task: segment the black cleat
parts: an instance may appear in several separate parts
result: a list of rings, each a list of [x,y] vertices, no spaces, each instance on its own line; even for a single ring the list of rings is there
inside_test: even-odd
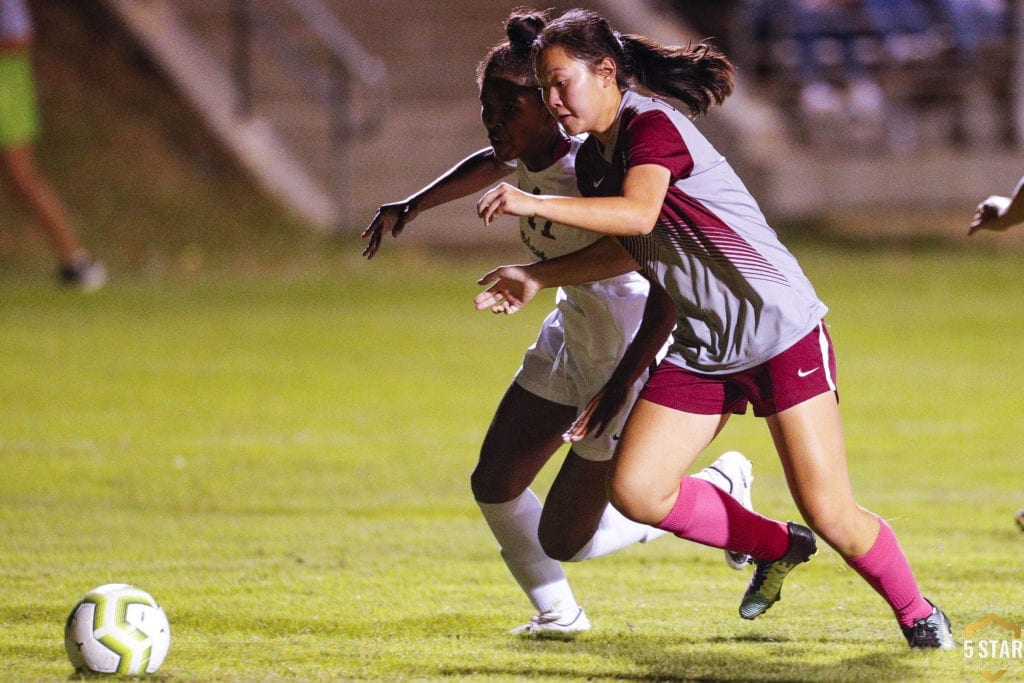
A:
[[[933,608],[929,616],[917,619],[911,627],[901,626],[904,635],[911,648],[929,648],[947,650],[955,649],[956,645],[951,634],[951,626],[948,618],[942,610],[926,599]]]
[[[789,521],[788,526],[790,540],[789,547],[783,557],[773,561],[756,561],[756,568],[739,607],[739,615],[745,619],[754,619],[762,614],[780,599],[783,580],[796,565],[806,562],[817,552],[815,536],[809,528]]]

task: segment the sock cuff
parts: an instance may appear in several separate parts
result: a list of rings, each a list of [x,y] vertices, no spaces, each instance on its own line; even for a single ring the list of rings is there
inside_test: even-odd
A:
[[[890,525],[883,518],[876,516],[879,522],[879,531],[875,541],[869,550],[861,556],[846,559],[847,564],[864,577],[873,588],[882,595],[892,609],[899,623],[903,626],[911,626],[915,619],[927,616],[931,611],[931,605],[922,597],[908,562]]]
[[[531,489],[527,488],[517,497],[505,502],[499,503],[488,503],[476,501],[480,509],[485,512],[490,511],[504,511],[512,515],[516,515],[525,510],[531,510],[542,506],[541,501]]]
[[[677,535],[687,529],[694,510],[698,486],[697,481],[704,485],[714,486],[708,482],[690,477],[683,477],[680,483],[679,491],[676,502],[666,517],[654,526]]]
[[[866,567],[874,565],[884,561],[891,556],[893,550],[902,555],[902,553],[894,532],[889,524],[876,514],[875,516],[879,523],[879,530],[874,542],[867,552],[857,557],[846,558],[847,563],[854,566]]]

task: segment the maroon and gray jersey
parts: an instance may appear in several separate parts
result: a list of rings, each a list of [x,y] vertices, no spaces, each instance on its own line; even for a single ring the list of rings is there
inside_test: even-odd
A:
[[[622,243],[649,276],[663,287],[675,302],[678,321],[667,360],[700,373],[725,374],[756,366],[790,347],[815,327],[827,311],[792,254],[782,244],[739,177],[686,116],[660,100],[626,90],[607,146],[602,148],[595,136],[590,136],[577,154],[576,173],[582,196],[612,196],[621,194],[624,172],[637,165],[655,164],[669,169],[671,181],[656,226],[650,235],[622,238]]]

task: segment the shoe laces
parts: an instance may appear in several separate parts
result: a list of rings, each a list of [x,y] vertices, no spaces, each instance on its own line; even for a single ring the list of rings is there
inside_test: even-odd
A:
[[[563,626],[568,626],[575,622],[582,610],[578,608],[574,613],[559,612],[553,611],[543,612],[530,617],[531,624],[540,626],[553,623]],[[559,621],[565,617],[566,621]]]
[[[933,647],[938,648],[943,646],[945,640],[944,635],[948,629],[945,618],[941,611],[934,607],[930,615],[915,620],[913,626],[908,629],[907,640],[914,647]]]
[[[550,612],[543,613],[540,613],[530,617],[531,624],[541,625],[553,623],[556,623],[561,615],[560,613]]]

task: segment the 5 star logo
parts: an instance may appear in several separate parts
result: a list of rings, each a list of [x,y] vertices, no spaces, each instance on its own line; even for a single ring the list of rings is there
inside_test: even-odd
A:
[[[992,612],[981,620],[966,627],[963,651],[965,659],[980,659],[986,661],[986,668],[980,672],[988,681],[996,681],[1008,672],[1008,668],[1000,668],[994,671],[990,670],[988,662],[994,660],[1003,665],[1006,661],[1024,658],[1024,643],[1021,639],[1021,626],[1008,621]]]

